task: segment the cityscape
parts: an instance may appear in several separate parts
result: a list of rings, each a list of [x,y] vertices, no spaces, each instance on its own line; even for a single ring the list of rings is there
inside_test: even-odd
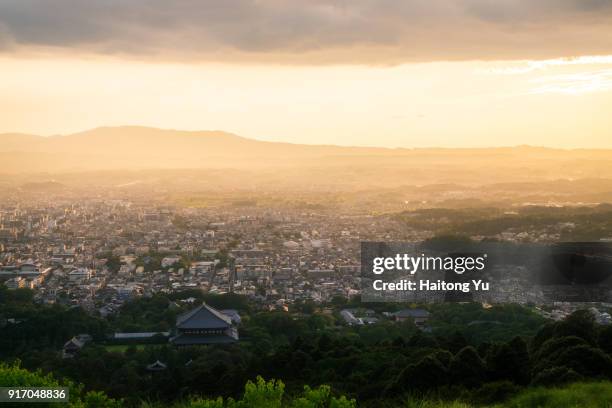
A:
[[[537,277],[549,267],[530,260],[533,249],[538,257],[555,247],[562,253],[561,270],[577,254],[595,258],[597,275],[608,282],[608,246],[612,236],[612,208],[607,202],[609,183],[589,178],[601,170],[578,152],[573,160],[583,178],[555,182],[538,172],[543,159],[564,164],[573,153],[531,149],[527,157],[515,162],[525,149],[507,150],[505,169],[481,184],[469,179],[474,167],[486,165],[493,150],[484,149],[478,160],[462,149],[429,152],[429,160],[454,158],[453,168],[438,171],[426,160],[419,167],[431,169],[421,186],[359,186],[354,173],[370,174],[370,181],[392,173],[405,173],[404,163],[381,169],[359,155],[380,153],[372,150],[350,152],[350,165],[332,161],[312,169],[309,161],[225,170],[220,168],[147,170],[85,169],[49,174],[29,172],[0,176],[5,193],[0,202],[0,372],[22,375],[53,375],[51,385],[82,383],[74,398],[90,406],[124,406],[143,407],[148,398],[160,406],[189,406],[219,398],[229,401],[271,388],[278,394],[285,385],[291,398],[315,398],[307,384],[334,404],[373,406],[382,398],[399,407],[404,396],[439,391],[453,383],[484,396],[466,398],[475,405],[500,401],[494,390],[488,392],[483,375],[512,383],[516,393],[537,384],[548,384],[559,371],[570,378],[604,378],[611,363],[606,336],[612,336],[612,308],[608,283],[585,287],[586,271],[551,277],[553,285],[561,279],[565,286],[539,286]],[[408,245],[404,252],[421,254],[421,245],[445,255],[467,245],[489,253],[491,265],[479,278],[490,284],[486,291],[424,291],[372,296],[370,278],[363,264],[363,244]],[[578,343],[551,360],[528,347],[566,347],[566,342]],[[426,277],[434,283],[449,279],[449,271],[431,270]],[[77,143],[99,143],[95,132],[82,134]],[[109,131],[130,140],[135,129],[119,128]],[[464,379],[465,361],[473,361],[477,368]],[[388,371],[379,371],[389,355],[397,355]],[[315,184],[303,184],[310,173],[323,178]],[[510,349],[513,353],[512,372],[504,368]],[[519,170],[527,165],[534,172],[525,178]],[[583,367],[583,358],[601,362]],[[287,359],[301,370],[287,370]],[[370,383],[365,378],[375,375],[380,379]],[[290,155],[301,156],[298,145]],[[527,248],[528,252],[514,252],[513,248]],[[420,272],[409,279],[424,279]]]
[[[212,208],[195,208],[156,202],[154,196],[110,197],[115,193],[97,191],[89,197],[77,200],[47,190],[38,193],[27,192],[28,200],[20,201],[18,197],[5,198],[0,209],[0,278],[8,289],[28,288],[34,291],[34,300],[40,304],[75,306],[105,318],[118,312],[123,304],[139,297],[193,290],[219,295],[232,293],[244,296],[261,310],[286,311],[295,303],[311,302],[325,304],[338,297],[348,300],[361,294],[360,244],[365,241],[380,242],[421,242],[433,237],[432,229],[407,228],[405,223],[393,214],[348,213],[339,215],[322,210],[303,208],[268,208],[238,201]],[[500,286],[509,293],[499,301],[523,304],[538,302],[541,297],[517,285],[516,291],[511,289],[526,272],[522,266],[493,271],[503,277]],[[507,242],[556,242],[559,233],[505,231],[489,237],[476,236],[476,239],[498,239]],[[552,226],[553,231],[572,223],[563,222]],[[566,315],[560,308],[552,313],[559,318]]]
[[[0,0],[0,407],[99,408],[612,408],[612,0],[349,0],[129,0]]]

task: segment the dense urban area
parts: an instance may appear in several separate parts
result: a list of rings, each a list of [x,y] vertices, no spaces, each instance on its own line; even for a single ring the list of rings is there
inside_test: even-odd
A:
[[[612,330],[609,305],[560,302],[535,305],[527,294],[504,304],[469,302],[433,304],[399,303],[366,303],[360,301],[360,245],[361,241],[416,242],[440,239],[552,243],[577,234],[606,242],[609,225],[597,221],[608,218],[612,210],[606,205],[576,206],[514,206],[506,208],[412,208],[401,211],[373,212],[360,208],[330,209],[316,200],[277,204],[269,196],[263,205],[248,194],[221,200],[159,198],[154,192],[99,191],[72,193],[48,183],[19,191],[0,202],[0,358],[0,376],[33,376],[35,384],[68,384],[86,406],[153,406],[157,405],[230,406],[270,406],[280,403],[299,406],[377,406],[383,399],[390,406],[407,406],[412,398],[432,398],[460,404],[486,405],[529,396],[535,386],[612,378]],[[601,387],[600,395],[610,394],[609,385],[588,384],[583,387]],[[318,397],[328,405],[315,405]]]

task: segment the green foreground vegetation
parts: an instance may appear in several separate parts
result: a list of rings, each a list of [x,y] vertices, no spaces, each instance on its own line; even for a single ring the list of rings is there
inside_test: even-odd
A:
[[[260,311],[256,305],[237,295],[208,295],[191,291],[140,298],[127,303],[117,315],[107,320],[91,315],[79,308],[36,304],[28,290],[9,291],[0,289],[0,359],[3,363],[0,385],[42,384],[46,380],[71,387],[74,405],[142,407],[184,406],[215,407],[257,406],[249,393],[269,392],[277,398],[276,406],[323,407],[331,406],[390,407],[468,406],[473,407],[556,407],[609,406],[612,375],[612,326],[599,326],[589,310],[577,311],[561,322],[546,321],[531,308],[515,305],[494,306],[486,309],[477,303],[429,305],[431,331],[418,330],[412,321],[399,322],[382,319],[377,323],[363,326],[346,326],[338,312],[345,308],[370,309],[381,315],[407,305],[372,304],[336,299],[325,305],[298,303],[287,312]],[[238,309],[242,318],[239,343],[201,347],[174,348],[162,338],[150,343],[116,344],[108,337],[109,333],[124,331],[167,331],[178,314],[194,306],[182,300],[193,297],[197,302],[205,300],[214,307]],[[61,349],[66,340],[81,333],[89,333],[93,339],[73,358],[62,358]],[[166,366],[165,370],[152,372],[146,366],[159,360]]]
[[[279,380],[265,380],[260,376],[254,382],[250,381],[245,385],[243,395],[238,399],[218,397],[213,399],[193,398],[170,404],[145,401],[140,402],[140,408],[159,408],[163,407],[184,408],[352,408],[357,406],[356,401],[345,396],[334,396],[329,386],[323,385],[316,388],[305,386],[301,393],[289,397],[285,392],[285,384]],[[523,390],[505,402],[493,405],[494,408],[597,408],[612,407],[612,382],[572,383],[562,388],[552,388],[536,387]],[[69,386],[71,398],[70,407],[115,408],[123,406],[123,401],[110,398],[102,392],[83,392],[83,386],[69,381],[59,382],[50,375],[43,375],[40,371],[31,372],[16,365],[10,366],[0,363],[0,384],[7,386],[44,386],[48,387]],[[381,400],[379,406],[395,406],[409,408],[471,408],[481,406],[458,401],[439,401],[409,397],[391,405]],[[36,405],[42,407],[62,406],[66,404],[43,403]]]

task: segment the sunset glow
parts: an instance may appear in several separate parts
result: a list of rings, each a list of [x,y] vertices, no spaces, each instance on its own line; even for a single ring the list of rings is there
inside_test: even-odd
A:
[[[328,143],[348,145],[379,145],[393,147],[429,146],[487,146],[528,144],[558,147],[612,147],[608,126],[612,111],[612,63],[609,57],[587,59],[581,64],[529,61],[482,62],[478,61],[415,63],[384,67],[358,65],[324,66],[296,66],[195,63],[161,63],[128,61],[112,58],[2,58],[1,63],[0,92],[1,130],[48,135],[74,132],[99,126],[132,124],[186,130],[219,129],[258,139],[304,143]]]
[[[20,132],[47,135],[72,133],[101,126],[137,125],[186,130],[224,130],[255,139],[300,143],[403,147],[426,146],[492,146],[525,144],[558,147],[612,147],[608,126],[612,115],[612,31],[612,7],[606,2],[504,0],[492,7],[489,1],[463,0],[450,2],[276,1],[197,2],[182,0],[170,7],[162,2],[88,2],[54,1],[58,11],[51,16],[34,0],[1,2],[0,7],[0,132]]]

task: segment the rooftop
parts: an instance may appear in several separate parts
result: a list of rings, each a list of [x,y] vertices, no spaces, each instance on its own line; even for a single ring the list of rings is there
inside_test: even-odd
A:
[[[215,309],[205,303],[192,310],[177,317],[176,327],[179,329],[190,329],[209,328],[214,329],[227,328],[231,326],[232,322],[230,317]]]

